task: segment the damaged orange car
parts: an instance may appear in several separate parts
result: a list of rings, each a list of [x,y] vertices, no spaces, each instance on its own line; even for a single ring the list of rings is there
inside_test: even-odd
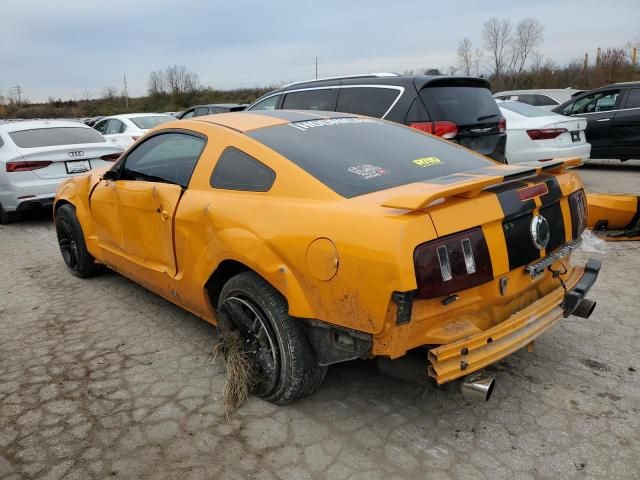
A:
[[[320,387],[329,364],[360,358],[398,358],[419,352],[425,372],[440,384],[465,376],[467,391],[488,398],[494,383],[481,369],[523,347],[570,313],[587,318],[596,303],[585,298],[601,267],[595,259],[576,267],[568,261],[586,223],[586,205],[581,180],[568,168],[580,164],[579,159],[551,161],[533,166],[500,165],[467,149],[422,132],[382,120],[344,114],[295,111],[225,113],[162,124],[138,141],[110,168],[67,180],[58,190],[54,207],[56,229],[62,256],[73,275],[88,277],[105,265],[207,321],[239,333],[251,361],[253,393],[280,405],[297,400]]]

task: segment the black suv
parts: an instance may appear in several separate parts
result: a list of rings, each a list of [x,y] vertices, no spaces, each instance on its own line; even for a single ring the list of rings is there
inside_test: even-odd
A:
[[[401,76],[394,74],[368,74],[346,77],[330,78],[290,84],[263,95],[245,110],[263,110],[286,109],[335,111],[376,117],[404,124],[446,138],[503,163],[506,140],[506,124],[490,91],[489,81],[478,78],[435,75]]]
[[[629,82],[609,85],[584,93],[565,103],[553,109],[554,112],[566,115],[583,117],[587,120],[586,139],[591,145],[591,158],[610,158],[623,160],[634,159],[640,159],[640,82]]]
[[[244,110],[247,105],[235,104],[209,104],[207,105],[199,105],[191,107],[178,116],[178,119],[184,119],[213,114],[224,113]]]

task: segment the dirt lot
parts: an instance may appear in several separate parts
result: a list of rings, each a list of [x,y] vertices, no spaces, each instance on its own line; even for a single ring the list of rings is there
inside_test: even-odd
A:
[[[590,254],[603,260],[602,274],[591,295],[599,302],[591,319],[568,318],[538,340],[534,354],[521,351],[491,369],[498,381],[494,395],[488,404],[467,403],[459,394],[431,387],[427,389],[380,376],[370,362],[357,362],[331,367],[322,390],[307,399],[289,407],[276,407],[254,398],[226,423],[220,399],[224,372],[219,362],[211,363],[215,329],[114,273],[83,281],[67,274],[55,242],[53,228],[46,215],[0,228],[0,478],[104,478],[215,479],[234,478],[427,479],[637,479],[640,466],[640,316],[637,308],[640,274],[640,244],[610,244],[605,255]],[[592,191],[640,191],[640,162],[595,162],[581,171]]]

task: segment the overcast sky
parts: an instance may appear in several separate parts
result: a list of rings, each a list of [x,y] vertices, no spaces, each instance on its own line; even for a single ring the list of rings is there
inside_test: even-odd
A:
[[[313,78],[315,55],[319,56],[319,76],[385,71],[401,72],[407,69],[423,67],[445,68],[456,63],[456,50],[459,40],[467,36],[480,47],[482,23],[493,16],[511,19],[514,23],[530,15],[545,24],[544,41],[539,51],[558,63],[564,63],[589,51],[594,59],[596,47],[621,46],[640,33],[640,0],[624,0],[609,2],[585,0],[484,1],[371,0],[299,1],[115,0],[0,0],[0,93],[6,95],[14,85],[20,84],[25,97],[33,101],[46,100],[49,96],[81,99],[87,89],[96,97],[106,85],[122,89],[122,77],[126,72],[131,96],[144,95],[149,72],[173,64],[180,64],[197,73],[203,85],[222,89],[268,85]]]

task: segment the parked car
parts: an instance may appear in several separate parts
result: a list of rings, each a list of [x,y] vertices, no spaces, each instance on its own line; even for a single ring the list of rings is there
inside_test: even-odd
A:
[[[248,111],[282,109],[334,111],[365,115],[397,122],[451,140],[500,162],[504,161],[506,138],[504,120],[489,90],[490,86],[488,81],[478,78],[435,75],[405,76],[388,73],[373,74],[331,78],[291,84],[266,94],[247,107]]]
[[[545,110],[551,110],[557,106],[569,100],[584,91],[571,88],[565,89],[544,89],[516,90],[499,92],[494,94],[494,98],[501,100],[507,100],[516,101],[538,107]]]
[[[587,121],[586,137],[591,146],[591,158],[608,158],[619,159],[623,161],[630,159],[640,159],[640,82],[628,82],[610,85],[584,93],[571,100],[557,107],[552,111],[565,115],[585,117]]]
[[[84,120],[83,123],[84,123],[88,126],[92,127],[99,121],[104,118],[106,117],[102,116],[97,116],[95,117],[91,117]]]
[[[401,358],[414,348],[422,350],[423,369],[440,384],[466,376],[465,390],[487,400],[494,382],[480,369],[530,344],[539,335],[571,313],[588,318],[596,303],[584,298],[597,277],[600,262],[590,259],[584,268],[568,261],[587,220],[581,177],[566,169],[580,162],[568,159],[531,166],[501,165],[437,137],[392,122],[340,113],[256,111],[215,115],[166,123],[132,146],[114,166],[66,181],[58,190],[54,208],[56,230],[62,255],[71,273],[82,278],[95,274],[101,262],[220,328],[222,338],[238,338],[250,364],[249,374],[254,394],[281,405],[311,394],[323,381],[327,365],[359,358]]]
[[[524,103],[509,101],[498,101],[498,105],[507,122],[507,134],[506,157],[508,163],[531,162],[539,161],[543,162],[562,157],[579,157],[584,160],[588,160],[591,147],[586,141],[585,129],[587,123],[586,119],[578,117],[568,117],[534,107]]]
[[[200,105],[192,107],[183,112],[176,118],[184,119],[206,115],[224,113],[244,110],[247,105],[237,104],[209,104],[207,105]]]
[[[104,137],[91,128],[77,121],[40,120],[0,123],[0,225],[18,220],[22,211],[37,207],[52,205],[56,188],[64,179],[78,175],[98,167],[108,166],[120,156],[123,149],[108,143]]]
[[[161,124],[174,119],[172,116],[164,114],[148,113],[134,113],[132,114],[125,114],[106,117],[97,122],[93,127],[112,143],[126,149],[149,130]]]

